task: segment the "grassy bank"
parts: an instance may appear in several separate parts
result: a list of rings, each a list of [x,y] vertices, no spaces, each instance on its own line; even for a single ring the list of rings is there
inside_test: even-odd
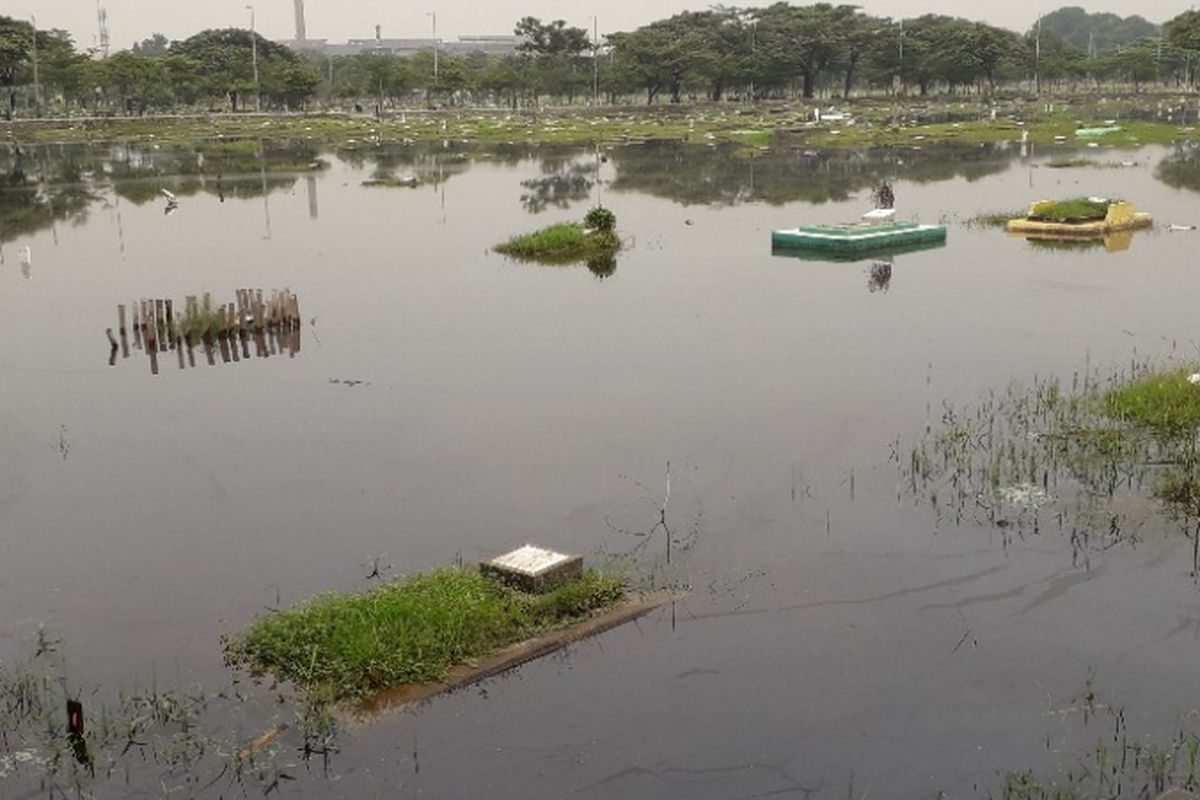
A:
[[[450,568],[397,581],[364,593],[326,593],[293,608],[258,619],[243,633],[225,641],[227,662],[298,684],[312,696],[332,701],[361,697],[400,684],[439,681],[450,666],[487,655],[496,649],[575,621],[618,602],[624,595],[623,577],[590,571],[582,579],[541,596],[528,594],[486,577],[474,569]]]

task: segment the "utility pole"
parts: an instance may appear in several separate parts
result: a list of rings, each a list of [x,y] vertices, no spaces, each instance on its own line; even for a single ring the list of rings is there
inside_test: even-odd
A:
[[[598,106],[598,16],[592,15],[593,27],[593,40],[592,44],[593,54],[593,107]]]
[[[436,87],[438,81],[439,67],[439,43],[437,37],[437,16],[435,11],[431,11],[425,13],[432,18],[432,34],[434,51],[433,70],[434,83]]]
[[[252,48],[252,59],[253,79],[255,87],[255,108],[256,112],[261,111],[261,92],[259,82],[259,77],[257,51],[257,37],[255,29],[255,13],[253,4],[249,4],[245,6],[250,12],[250,28]]]
[[[1035,44],[1035,94],[1040,97],[1041,90],[1040,77],[1040,41],[1042,26],[1042,17],[1039,16],[1036,27]]]
[[[39,118],[41,115],[41,106],[39,80],[38,55],[37,50],[37,35],[36,18],[31,15],[32,33],[32,59],[35,113]]]
[[[755,98],[754,77],[756,66],[756,40],[758,19],[753,19],[751,22],[751,30],[752,34],[751,39],[751,66],[750,89],[750,101],[753,105]]]

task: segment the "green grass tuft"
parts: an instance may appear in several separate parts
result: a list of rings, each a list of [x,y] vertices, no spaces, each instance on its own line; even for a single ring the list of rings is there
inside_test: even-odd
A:
[[[1176,370],[1151,374],[1108,392],[1104,399],[1106,410],[1112,416],[1169,438],[1194,435],[1200,427],[1200,385],[1189,382],[1189,376],[1198,371],[1193,367],[1185,367]]]
[[[993,227],[1004,228],[1011,220],[1020,218],[1024,216],[1024,211],[1014,211],[1012,212],[981,212],[966,220],[965,224],[969,227]]]
[[[1080,222],[1096,220],[1102,220],[1107,216],[1109,202],[1095,202],[1086,198],[1075,198],[1063,201],[1046,201],[1034,204],[1027,217],[1032,220],[1054,222]]]
[[[615,233],[610,231],[588,231],[581,223],[559,223],[529,234],[515,237],[495,247],[496,251],[516,258],[542,261],[552,263],[566,263],[614,254],[621,248],[621,241]]]
[[[1095,164],[1092,160],[1084,158],[1064,158],[1060,159],[1053,159],[1045,162],[1044,166],[1048,168],[1059,169],[1089,167]]]
[[[499,648],[583,618],[594,611],[611,606],[624,597],[624,577],[589,570],[583,578],[540,596],[522,592],[468,568],[449,568],[396,581],[362,593],[325,593],[290,609],[256,620],[243,634],[226,639],[226,662],[297,683],[312,696],[336,701],[363,696],[393,686],[442,680],[450,666],[483,657]]]

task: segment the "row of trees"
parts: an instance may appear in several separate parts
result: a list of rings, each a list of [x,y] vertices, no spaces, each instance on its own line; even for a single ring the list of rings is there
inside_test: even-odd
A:
[[[1193,85],[1200,62],[1200,12],[1186,11],[1149,36],[1146,20],[1112,18],[1103,29],[1104,47],[1095,47],[1096,19],[1080,9],[1059,9],[1023,34],[979,22],[933,14],[898,21],[864,14],[854,5],[776,3],[762,8],[715,7],[709,11],[686,12],[595,42],[585,29],[526,16],[514,28],[524,41],[512,55],[435,56],[430,50],[405,58],[376,51],[330,58],[315,52],[297,52],[240,29],[209,30],[177,43],[158,35],[103,60],[77,51],[65,31],[34,31],[30,23],[0,16],[0,87],[6,91],[6,110],[11,116],[21,99],[27,107],[85,107],[133,113],[178,106],[242,109],[251,106],[298,109],[314,99],[370,99],[381,105],[418,98],[441,103],[537,104],[547,100],[573,102],[594,93],[610,103],[640,95],[648,102],[689,98],[850,96],[854,92],[993,92],[1000,86],[1077,88],[1108,83]],[[1077,45],[1088,24],[1088,48]]]
[[[271,106],[299,107],[313,97],[322,79],[320,72],[294,51],[240,29],[208,30],[181,42],[168,43],[160,34],[104,60],[76,51],[68,33],[61,30],[35,31],[30,23],[0,15],[0,87],[5,93],[7,117],[15,112],[19,95],[23,95],[27,105],[39,109],[50,106],[120,109],[127,113],[142,113],[148,109],[216,103],[236,110],[246,106],[246,98],[260,97]]]

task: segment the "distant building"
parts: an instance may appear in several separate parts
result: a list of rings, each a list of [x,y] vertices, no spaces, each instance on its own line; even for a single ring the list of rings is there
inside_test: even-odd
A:
[[[401,39],[385,38],[378,34],[375,38],[351,39],[343,44],[331,43],[326,39],[301,39],[279,40],[278,43],[295,50],[315,51],[327,56],[344,56],[370,52],[407,56],[423,51],[433,50],[436,45],[440,53],[447,55],[462,55],[474,52],[482,52],[490,54],[507,54],[515,52],[518,46],[524,41],[524,37],[513,35],[471,35],[461,36],[455,41],[427,38],[405,38]]]

